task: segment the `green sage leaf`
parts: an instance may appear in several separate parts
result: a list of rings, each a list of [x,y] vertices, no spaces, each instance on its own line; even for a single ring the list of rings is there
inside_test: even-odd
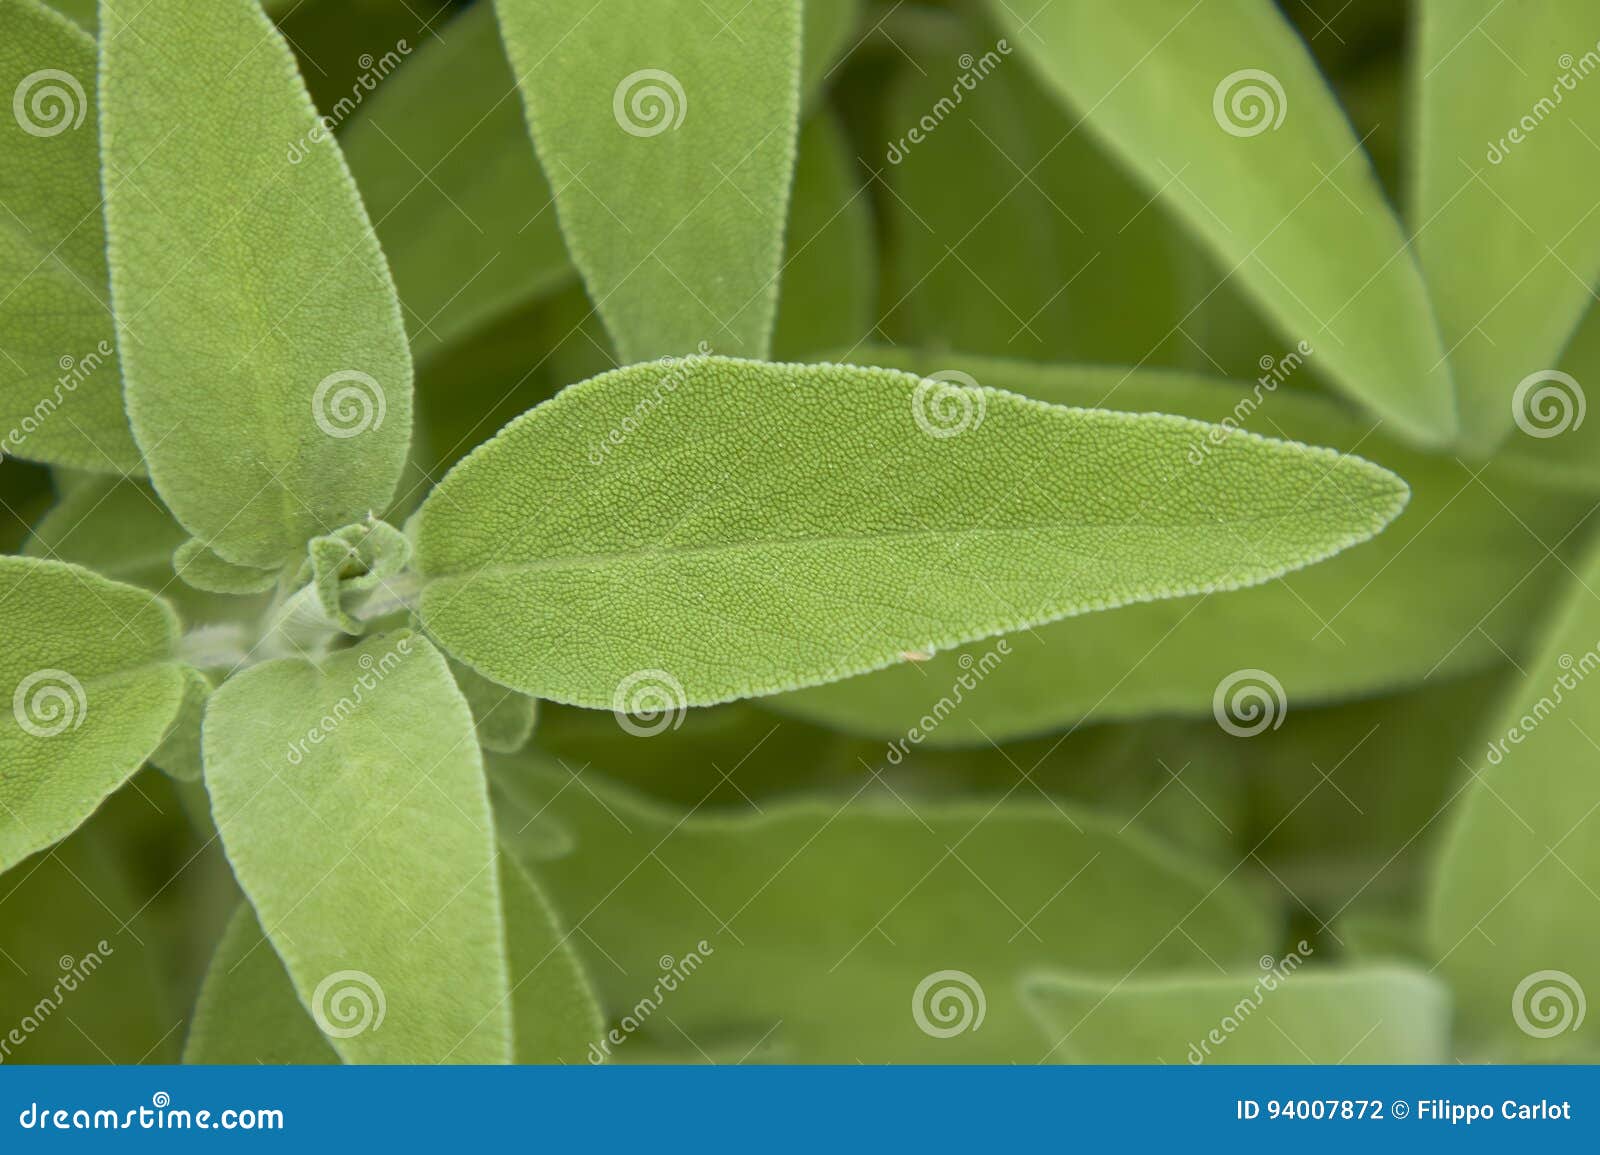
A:
[[[582,8],[557,0],[496,0],[507,51],[520,86],[530,132],[551,186],[567,245],[625,362],[692,351],[704,345],[735,355],[765,356],[770,343],[799,116],[802,6],[795,0],[713,0],[686,6],[648,0],[612,0]]]
[[[1589,71],[1600,66],[1600,25],[1592,4],[1574,0],[1508,6],[1485,0],[1421,0],[1413,82],[1418,95],[1413,216],[1419,260],[1426,275],[1457,384],[1463,444],[1480,454],[1489,452],[1516,425],[1545,433],[1581,420],[1582,395],[1552,376],[1563,347],[1591,301],[1590,285],[1600,276],[1600,219],[1593,211],[1592,182],[1600,173],[1600,90],[1585,82]],[[1557,392],[1547,399],[1538,398],[1542,387],[1553,381]]]
[[[191,533],[228,561],[268,568],[299,554],[308,538],[386,506],[403,466],[410,429],[410,360],[388,270],[338,149],[316,117],[284,40],[252,0],[221,0],[198,7],[179,0],[105,0],[101,68],[105,162],[110,265],[129,414],[158,492]]]
[[[1555,493],[1510,472],[1479,471],[1451,457],[1417,453],[1339,407],[1293,389],[1302,356],[1288,350],[1254,386],[1183,375],[950,357],[932,353],[869,349],[860,355],[919,373],[960,370],[980,381],[1060,404],[1175,414],[1358,452],[1406,478],[1413,498],[1404,515],[1373,542],[1266,586],[1119,609],[1055,623],[1011,640],[1011,653],[995,666],[992,642],[938,654],[931,660],[774,700],[775,706],[830,725],[894,740],[916,726],[930,745],[979,745],[1073,725],[1160,713],[1210,716],[1219,684],[1241,671],[1265,670],[1295,707],[1356,695],[1372,695],[1438,676],[1477,671],[1527,649],[1529,627],[1578,548],[1592,502],[1581,495]],[[1203,433],[1190,447],[1202,459],[1230,440],[1223,434]],[[981,661],[987,670],[979,686],[971,686],[970,666]],[[920,720],[937,706],[942,721],[932,730]]]
[[[1328,375],[1349,395],[1391,423],[1396,434],[1419,444],[1443,444],[1455,434],[1456,423],[1449,369],[1419,271],[1354,134],[1303,44],[1277,8],[1266,0],[1222,0],[1179,11],[1167,4],[1127,3],[1110,12],[1093,0],[1014,0],[990,5],[996,19],[1052,86],[1217,255],[1290,341],[1310,341]]]
[[[0,870],[9,869],[30,854],[54,844],[78,827],[161,743],[183,699],[185,676],[174,656],[179,627],[173,611],[149,592],[106,579],[73,564],[29,558],[0,557],[0,597],[7,626],[7,642],[0,650],[0,688],[10,705],[0,718]]]
[[[0,285],[0,459],[11,456],[109,473],[141,471],[141,459],[123,411],[121,380],[110,311],[101,202],[94,40],[76,24],[34,0],[0,0],[0,21],[7,31],[0,46],[0,88],[13,95],[13,115],[0,117]]]
[[[1460,760],[1468,779],[1436,866],[1428,923],[1430,943],[1438,971],[1451,982],[1458,995],[1458,1023],[1464,1054],[1494,1061],[1538,1062],[1600,1056],[1600,1025],[1583,1013],[1585,993],[1600,990],[1600,923],[1587,915],[1600,883],[1600,731],[1594,722],[1600,687],[1600,615],[1592,591],[1600,575],[1600,556],[1592,550],[1576,572],[1535,655],[1524,664],[1500,710],[1484,714],[1474,734],[1480,743]]]
[[[591,774],[547,769],[525,756],[495,762],[496,813],[513,849],[528,815],[551,816],[574,831],[581,853],[535,867],[593,959],[609,1029],[589,1058],[626,1060],[638,1040],[714,1049],[721,1034],[770,1040],[788,1060],[806,1062],[1000,1062],[1044,1055],[1015,990],[1019,975],[1042,965],[1068,965],[1116,978],[1138,959],[1152,971],[1203,964],[1206,954],[1243,965],[1271,942],[1267,923],[1222,870],[1175,858],[1112,822],[1040,799],[938,801],[857,790],[855,797],[790,799],[742,814],[688,812],[648,802]],[[947,1017],[960,989],[970,1001],[963,1029]]]
[[[295,658],[262,663],[228,680],[211,698],[204,731],[205,777],[221,839],[239,880],[306,1005],[344,1059],[359,1062],[506,1062],[511,1056],[512,1030],[500,890],[493,870],[494,836],[470,714],[438,652],[424,640],[404,633],[375,637],[314,664]]]
[[[1194,466],[1185,457],[1213,428],[1180,419],[1058,408],[978,386],[850,366],[793,366],[693,357],[605,373],[522,416],[450,473],[421,509],[417,529],[422,621],[452,654],[499,683],[553,701],[626,710],[634,700],[662,698],[670,709],[816,684],[902,661],[906,655],[1114,605],[1255,584],[1328,556],[1379,531],[1407,500],[1401,480],[1358,459],[1240,434]]]

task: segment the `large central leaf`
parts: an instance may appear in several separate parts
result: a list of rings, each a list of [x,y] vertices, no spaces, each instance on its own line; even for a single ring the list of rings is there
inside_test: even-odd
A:
[[[818,683],[885,666],[905,656],[1094,609],[1252,584],[1329,556],[1374,534],[1401,510],[1408,490],[1395,475],[1356,458],[1245,434],[1210,439],[1215,427],[1179,418],[1063,408],[980,387],[862,366],[774,365],[714,358],[690,358],[605,373],[523,416],[452,471],[421,510],[418,547],[424,622],[451,652],[501,684],[562,702],[611,707],[643,680],[679,703],[702,704]]]

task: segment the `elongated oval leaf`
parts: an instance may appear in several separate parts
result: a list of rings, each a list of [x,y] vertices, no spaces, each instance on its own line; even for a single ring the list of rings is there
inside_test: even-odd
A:
[[[1255,386],[1177,374],[1041,365],[879,349],[861,355],[918,372],[964,371],[979,380],[1061,404],[1172,413],[1360,452],[1406,478],[1414,496],[1404,516],[1374,541],[1326,563],[1252,589],[1136,606],[1059,622],[1011,639],[1011,653],[975,687],[968,667],[992,647],[978,645],[848,682],[778,698],[773,704],[836,727],[891,738],[903,736],[937,705],[943,722],[923,740],[936,745],[978,745],[1080,723],[1167,712],[1209,717],[1218,685],[1241,670],[1266,670],[1295,705],[1382,692],[1438,676],[1479,670],[1527,647],[1527,630],[1582,541],[1572,533],[1588,516],[1593,502],[1580,495],[1557,495],[1509,472],[1479,472],[1452,457],[1417,453],[1339,407],[1293,389],[1298,354],[1280,358]],[[1210,455],[1220,434],[1203,434],[1189,452]]]
[[[1185,455],[1211,428],[1182,419],[1059,408],[984,388],[859,367],[772,365],[715,358],[689,358],[602,374],[525,415],[453,470],[422,508],[417,533],[424,622],[451,652],[499,683],[556,701],[610,708],[639,693],[702,705],[821,682],[888,665],[904,655],[1115,605],[1253,584],[1318,560],[1378,532],[1405,504],[1405,485],[1387,471],[1329,452],[1239,434],[1194,466]]]
[[[418,360],[574,278],[556,219],[551,190],[528,143],[526,127],[513,93],[516,83],[502,48],[492,5],[479,4],[438,29],[438,34],[417,45],[343,129],[340,142],[390,262]]]
[[[534,865],[589,951],[611,1028],[589,1058],[625,1061],[649,1040],[714,1052],[725,1036],[767,1038],[779,1059],[806,1062],[1000,1062],[1044,1055],[1017,995],[1016,980],[1028,970],[1055,963],[1115,978],[1140,959],[1151,971],[1202,965],[1207,954],[1238,965],[1257,958],[1271,941],[1266,919],[1223,871],[1171,856],[1113,822],[1039,798],[937,802],[916,798],[804,798],[766,805],[758,815],[683,811],[654,804],[589,773],[545,768],[532,756],[495,761],[497,819],[515,849],[530,816],[553,818],[574,831],[580,853]],[[970,1002],[964,1021],[953,1013],[962,992]]]
[[[1600,175],[1600,89],[1586,78],[1600,63],[1600,12],[1586,0],[1555,0],[1509,5],[1488,0],[1422,0],[1414,82],[1420,101],[1414,168],[1417,251],[1428,280],[1458,388],[1463,441],[1473,451],[1488,452],[1517,424],[1546,430],[1554,415],[1517,388],[1526,379],[1555,368],[1563,346],[1592,300],[1589,286],[1600,276],[1600,216],[1594,212],[1593,184]]]
[[[655,0],[610,0],[579,7],[560,0],[496,0],[507,50],[520,85],[529,127],[554,195],[567,245],[625,361],[709,347],[735,355],[764,356],[770,342],[798,120],[802,38],[799,0],[713,0],[692,4],[665,4]]]
[[[1441,444],[1456,432],[1449,368],[1417,267],[1359,144],[1306,50],[1277,8],[1267,0],[1217,0],[1185,7],[1143,0],[1108,7],[1090,0],[994,0],[992,10],[1013,41],[1082,117],[1210,246],[1290,340],[1316,345],[1328,373],[1347,393],[1393,424],[1396,433],[1421,444]]]
[[[342,158],[314,112],[286,44],[253,0],[222,0],[198,6],[179,0],[105,0],[102,24],[101,95],[110,265],[129,414],[158,492],[189,531],[229,561],[270,568],[299,553],[308,537],[385,508],[400,474],[409,440],[411,365],[389,274]]]
[[[34,0],[0,0],[0,90],[13,94],[12,115],[0,117],[0,297],[0,454],[120,474],[142,468],[124,410],[109,302],[99,174],[98,123],[94,41],[76,25]]]
[[[174,653],[180,627],[172,610],[149,592],[106,579],[73,564],[29,558],[0,557],[0,611],[7,625],[0,656],[0,726],[0,872],[71,833],[159,747],[182,702],[186,679]]]
[[[1600,1057],[1600,1024],[1580,1009],[1600,988],[1600,898],[1600,725],[1600,613],[1593,591],[1600,580],[1600,554],[1592,552],[1576,573],[1537,654],[1528,662],[1501,710],[1487,716],[1476,732],[1482,744],[1467,753],[1462,772],[1471,776],[1436,866],[1428,931],[1437,968],[1456,988],[1464,1053],[1494,1061],[1548,1061]]]
[[[1256,974],[1207,978],[1137,978],[1115,984],[1051,972],[1028,977],[1023,997],[1047,1037],[1053,1059],[1059,1062],[1167,1064],[1436,1064],[1449,1060],[1449,1001],[1444,986],[1423,971],[1391,966],[1338,970],[1300,970],[1300,956],[1278,960]]]
[[[298,658],[262,663],[229,680],[210,698],[203,735],[205,778],[217,826],[230,863],[300,995],[343,1058],[358,1062],[506,1062],[511,1056],[510,996],[500,892],[493,868],[493,833],[472,720],[441,655],[424,640],[404,633],[376,637],[314,665]]]

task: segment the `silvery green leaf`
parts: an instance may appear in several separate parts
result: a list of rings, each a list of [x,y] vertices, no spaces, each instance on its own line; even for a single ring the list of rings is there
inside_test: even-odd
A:
[[[1600,63],[1600,22],[1587,0],[1555,0],[1509,5],[1484,0],[1421,0],[1412,80],[1417,96],[1412,217],[1418,251],[1457,384],[1463,444],[1485,454],[1516,428],[1546,431],[1577,419],[1571,385],[1553,376],[1564,345],[1593,301],[1590,287],[1600,274],[1600,218],[1593,213],[1592,181],[1600,171],[1594,142],[1600,139],[1600,89],[1586,81]],[[1554,396],[1538,396],[1553,384]]]
[[[829,681],[908,660],[907,656],[1116,605],[1255,585],[1330,556],[1375,534],[1403,508],[1408,492],[1399,477],[1351,456],[1239,434],[1196,464],[1188,458],[1216,429],[1183,419],[1056,407],[966,382],[851,366],[780,365],[696,356],[604,373],[520,417],[446,476],[421,510],[416,529],[421,621],[451,654],[497,682],[541,698],[620,711],[711,703]]]
[[[0,454],[114,474],[141,471],[141,459],[122,407],[122,385],[109,304],[98,151],[99,108],[93,39],[81,27],[35,0],[0,0],[0,88],[13,99],[0,120],[0,283]]]
[[[342,1058],[357,1062],[507,1062],[512,1055],[512,1017],[500,890],[494,870],[494,834],[471,715],[438,651],[421,638],[401,633],[376,636],[319,662],[285,658],[256,665],[228,680],[210,698],[204,730],[205,777],[218,830],[237,878],[292,979],[296,991]]]
[[[990,10],[1017,47],[1095,134],[1186,222],[1274,321],[1288,344],[1307,340],[1317,349],[1319,364],[1346,394],[1388,422],[1396,435],[1419,445],[1442,445],[1457,432],[1449,367],[1419,270],[1356,137],[1307,51],[1278,7],[1266,0],[1213,0],[1186,10],[1146,0],[1107,8],[1090,0],[992,0]]]
[[[284,40],[253,0],[218,0],[198,7],[180,0],[103,0],[101,75],[102,136],[108,180],[105,204],[112,284],[128,411],[156,488],[180,522],[220,556],[237,564],[271,569],[300,554],[306,539],[387,505],[403,466],[410,430],[411,363],[389,273],[340,152],[315,114]]]
[[[185,673],[175,657],[179,626],[173,610],[149,592],[103,578],[76,565],[30,558],[0,557],[0,608],[7,626],[6,643],[0,650],[0,720],[0,868],[8,870],[30,854],[54,844],[76,829],[162,742],[184,697]]]
[[[799,117],[802,7],[796,0],[712,0],[691,4],[665,4],[655,0],[610,0],[578,7],[561,0],[497,0],[496,8],[535,146],[552,188],[566,244],[625,362],[693,351],[702,346],[736,355],[764,357],[770,344]]]

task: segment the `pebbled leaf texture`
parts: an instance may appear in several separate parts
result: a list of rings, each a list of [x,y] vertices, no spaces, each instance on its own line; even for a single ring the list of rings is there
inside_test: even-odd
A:
[[[1458,389],[1463,444],[1484,455],[1518,424],[1547,431],[1561,413],[1517,388],[1529,376],[1555,369],[1561,352],[1592,300],[1590,287],[1600,275],[1600,217],[1594,213],[1593,183],[1600,174],[1600,89],[1588,82],[1588,73],[1600,65],[1600,10],[1586,0],[1507,4],[1484,0],[1420,0],[1413,82],[1419,101],[1414,162],[1414,212],[1418,257],[1427,277]]]
[[[1372,421],[1294,387],[1294,360],[1286,355],[1255,385],[1184,374],[991,360],[908,350],[862,349],[861,356],[917,372],[958,369],[981,381],[1054,403],[1174,414],[1325,444],[1362,455],[1406,478],[1413,497],[1403,516],[1373,541],[1276,582],[1240,590],[1134,606],[1057,622],[1012,639],[1012,651],[926,739],[934,745],[979,745],[1078,724],[1169,712],[1210,718],[1218,684],[1241,669],[1271,672],[1296,708],[1312,703],[1390,691],[1435,677],[1483,669],[1525,649],[1527,629],[1578,552],[1593,501],[1578,495],[1558,495],[1511,471],[1479,470],[1451,456],[1421,453],[1384,434]],[[979,644],[855,680],[774,699],[773,705],[840,728],[891,738],[906,734],[991,647]],[[1208,433],[1193,452],[1212,452]]]
[[[173,656],[180,627],[173,611],[149,592],[109,580],[78,566],[30,558],[0,557],[0,611],[6,623],[6,642],[0,649],[0,768],[0,872],[62,839],[87,819],[110,793],[122,785],[160,744],[176,715],[185,692],[185,673]]]
[[[1273,965],[1256,973],[1202,978],[1134,978],[1114,983],[1061,974],[1036,974],[1023,981],[1023,998],[1051,1043],[1054,1061],[1102,1064],[1442,1064],[1450,1059],[1449,997],[1444,985],[1421,970],[1391,966],[1311,970],[1269,959]]]
[[[227,561],[268,569],[298,555],[307,539],[386,507],[400,475],[410,436],[411,363],[389,272],[338,149],[317,118],[282,37],[252,0],[221,0],[197,6],[180,0],[103,0],[101,27],[102,144],[108,172],[106,214],[112,283],[128,410],[156,488],[184,527]]]
[[[991,10],[1019,49],[1082,118],[1204,241],[1291,342],[1306,340],[1321,350],[1320,364],[1344,392],[1390,423],[1396,434],[1421,445],[1440,445],[1455,435],[1456,421],[1449,368],[1421,277],[1405,237],[1348,122],[1293,28],[1270,0],[1215,0],[1189,5],[1139,0],[1108,6],[1089,0],[992,0]]]
[[[1207,954],[1243,965],[1271,942],[1269,925],[1236,882],[1210,867],[1167,854],[1112,822],[1041,799],[937,801],[900,797],[791,798],[745,815],[665,807],[588,774],[555,768],[526,755],[494,761],[497,817],[504,831],[518,832],[534,814],[571,828],[579,854],[541,862],[538,843],[530,848],[536,869],[592,958],[609,1027],[638,1025],[596,1049],[602,1058],[626,1062],[650,1041],[714,1050],[725,1036],[768,1038],[778,1060],[794,1062],[1001,1062],[1042,1057],[1045,1049],[1017,997],[1016,980],[1027,970],[1054,963],[1116,978],[1140,957],[1151,970],[1202,965]],[[984,1001],[986,1013],[975,1029],[949,1031],[942,1004],[953,985]],[[660,1010],[639,1012],[640,1000],[656,999]],[[508,846],[524,850],[524,836],[510,832]]]
[[[1377,532],[1402,509],[1408,492],[1398,477],[1355,458],[1240,433],[1195,467],[1185,457],[1210,428],[1184,419],[1059,408],[982,387],[860,367],[780,365],[694,357],[621,369],[576,386],[518,419],[451,472],[421,509],[417,529],[422,621],[452,654],[501,684],[559,702],[620,709],[639,694],[677,704],[705,704],[829,681],[991,634],[1137,601],[1251,585],[1326,557]]]
[[[262,663],[227,681],[210,699],[203,734],[205,778],[221,840],[241,885],[293,980],[296,990],[347,1062],[507,1062],[513,1053],[510,996],[500,889],[494,870],[494,835],[472,720],[441,655],[422,638],[400,633],[376,636],[314,664],[297,658]]]
[[[141,459],[123,410],[122,387],[110,309],[101,203],[94,40],[73,22],[33,0],[0,0],[0,89],[13,95],[12,105],[0,119],[0,277],[0,460],[9,456],[111,473],[142,472]]]
[[[497,0],[496,8],[535,146],[551,186],[567,246],[624,361],[691,352],[702,345],[734,355],[766,356],[772,331],[799,117],[802,40],[800,0],[709,0],[697,4],[621,0],[575,5],[559,0]]]
[[[1600,610],[1594,592],[1600,582],[1600,552],[1592,548],[1577,569],[1537,649],[1497,709],[1480,715],[1459,767],[1466,778],[1435,868],[1427,921],[1432,960],[1458,992],[1462,1054],[1492,1062],[1594,1061],[1600,1057],[1600,1024],[1580,1010],[1585,994],[1600,990],[1600,925],[1590,914],[1600,883],[1600,726]]]

